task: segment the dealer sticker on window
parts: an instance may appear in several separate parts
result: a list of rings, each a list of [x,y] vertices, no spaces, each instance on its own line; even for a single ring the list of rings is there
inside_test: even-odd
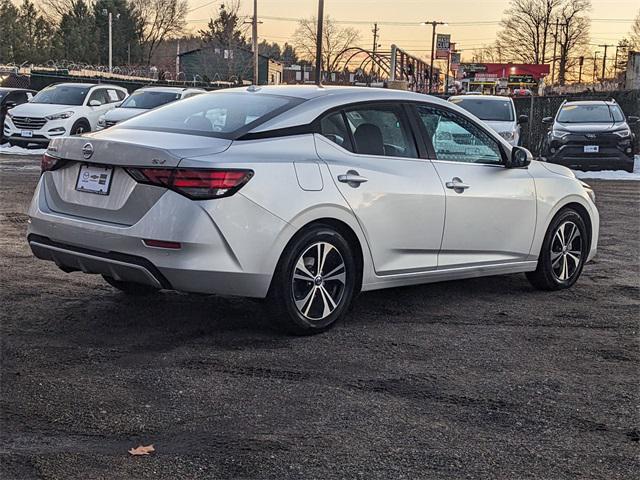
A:
[[[112,178],[113,171],[113,167],[109,166],[104,166],[83,164],[80,169],[76,185],[76,190],[79,191],[103,195],[108,195]]]

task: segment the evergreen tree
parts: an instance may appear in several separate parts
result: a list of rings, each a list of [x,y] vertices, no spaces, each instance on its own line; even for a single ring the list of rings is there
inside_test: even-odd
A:
[[[83,0],[72,0],[69,11],[63,14],[61,18],[59,27],[56,35],[55,42],[57,57],[75,62],[94,64],[99,62],[98,41],[99,35],[96,29],[96,23],[94,15],[89,9],[87,3]]]
[[[11,0],[0,0],[0,62],[6,63],[15,62],[15,47],[18,36],[17,30],[19,11],[13,4]]]

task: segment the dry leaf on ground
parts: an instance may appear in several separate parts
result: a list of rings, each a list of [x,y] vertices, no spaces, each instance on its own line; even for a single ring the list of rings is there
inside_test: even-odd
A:
[[[144,455],[149,455],[150,453],[155,451],[155,450],[153,445],[143,446],[141,445],[136,448],[133,448],[129,450],[128,449],[128,453],[135,456]]]

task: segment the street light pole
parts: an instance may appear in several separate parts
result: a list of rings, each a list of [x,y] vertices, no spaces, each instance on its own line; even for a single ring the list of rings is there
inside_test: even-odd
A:
[[[324,4],[324,0],[318,0],[318,9],[316,41],[316,63],[315,67],[316,83],[319,87],[321,85],[322,63],[322,44],[323,36]]]
[[[428,21],[421,23],[424,25],[432,25],[432,33],[431,52],[429,72],[428,92],[432,94],[433,78],[433,66],[435,53],[435,49],[436,29],[438,25],[446,25],[446,22],[432,21]]]

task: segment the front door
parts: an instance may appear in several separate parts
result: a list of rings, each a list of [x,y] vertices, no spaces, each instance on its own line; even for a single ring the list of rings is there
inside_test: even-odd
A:
[[[536,217],[536,197],[534,181],[526,168],[520,169],[506,168],[503,163],[503,156],[498,141],[469,119],[449,109],[424,105],[415,107],[423,126],[426,143],[433,147],[430,156],[446,191],[446,216],[442,247],[438,261],[439,268],[446,268],[525,261],[529,255],[535,231]]]
[[[316,135],[316,146],[319,157],[327,163],[335,184],[353,211],[365,235],[372,253],[375,270],[378,276],[431,270],[437,268],[437,257],[441,242],[444,217],[444,194],[442,185],[432,163],[418,157],[415,140],[408,126],[402,107],[396,104],[366,104],[329,114],[321,120],[321,135]]]

